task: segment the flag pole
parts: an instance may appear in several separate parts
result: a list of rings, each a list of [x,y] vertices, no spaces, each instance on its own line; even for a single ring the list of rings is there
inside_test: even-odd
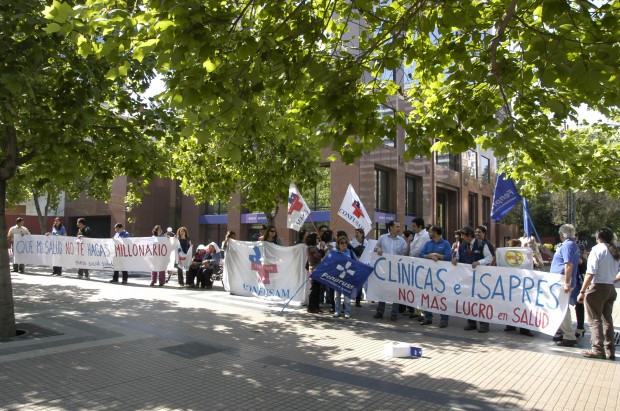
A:
[[[310,278],[310,276],[308,276],[308,277],[302,284],[299,288],[294,294],[286,303],[278,315],[282,315],[284,311],[292,300],[306,284]]]
[[[312,225],[314,229],[317,234],[319,233],[319,231],[311,217],[312,210],[311,209],[309,215],[308,213],[308,218],[312,224]]]

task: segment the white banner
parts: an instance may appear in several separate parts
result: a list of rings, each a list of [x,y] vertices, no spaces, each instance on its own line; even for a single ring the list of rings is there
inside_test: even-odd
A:
[[[372,230],[372,223],[365,208],[356,193],[351,184],[350,183],[344,197],[338,212],[338,215],[345,219],[350,224],[357,228],[363,229],[366,235]]]
[[[13,246],[13,251],[15,263],[50,266],[60,266],[66,268],[127,271],[165,271],[173,268],[177,261],[179,244],[177,238],[157,237],[136,237],[117,239],[83,238],[60,236],[26,235],[15,235]]]
[[[385,254],[380,256],[373,252],[374,271],[369,278],[368,295],[369,300],[400,303],[417,307],[425,311],[456,316],[479,321],[509,325],[536,330],[549,335],[554,335],[564,317],[568,304],[568,294],[563,292],[563,276],[539,271],[491,266],[482,266],[472,269],[471,265],[461,264],[455,266],[448,262]]]
[[[283,247],[269,242],[248,242],[229,240],[224,267],[224,288],[232,294],[258,297],[273,301],[286,302],[299,290],[292,301],[303,302],[308,290],[307,273],[305,269],[306,255],[306,246],[302,244],[290,247]],[[305,281],[305,286],[299,289]]]

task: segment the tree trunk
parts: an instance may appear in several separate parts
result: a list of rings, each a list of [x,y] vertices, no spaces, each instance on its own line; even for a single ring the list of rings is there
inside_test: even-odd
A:
[[[46,233],[46,223],[49,211],[50,197],[49,193],[46,196],[46,201],[43,212],[41,209],[41,206],[39,202],[40,194],[36,188],[32,188],[33,195],[33,199],[39,222],[41,235]]]
[[[6,236],[7,230],[5,219],[6,189],[7,181],[0,179],[0,338],[10,338],[16,335],[16,328],[10,266],[8,250],[8,241]]]
[[[6,215],[6,201],[7,181],[15,175],[18,161],[17,139],[15,127],[9,124],[5,126],[6,132],[4,137],[5,155],[0,164],[0,338],[10,338],[16,336],[16,330],[14,304],[8,250],[7,228],[5,219]]]
[[[274,211],[273,209],[273,213],[272,215],[272,210],[267,211],[263,211],[264,214],[267,220],[267,224],[271,226],[275,227],[275,218],[279,210],[279,206],[277,204]]]

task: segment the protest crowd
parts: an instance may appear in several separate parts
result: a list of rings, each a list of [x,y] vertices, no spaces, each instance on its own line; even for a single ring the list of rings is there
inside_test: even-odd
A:
[[[335,318],[352,319],[352,306],[361,307],[362,301],[377,302],[375,320],[383,319],[390,302],[389,321],[396,321],[400,318],[417,320],[422,327],[431,326],[439,313],[438,328],[449,327],[450,315],[459,314],[468,319],[464,330],[488,333],[493,311],[492,298],[506,300],[505,285],[499,273],[493,287],[488,280],[495,273],[516,265],[502,263],[518,256],[520,268],[533,275],[543,266],[536,243],[529,237],[511,240],[506,248],[497,248],[486,237],[486,226],[464,227],[454,232],[454,241],[450,242],[441,226],[426,223],[422,218],[414,218],[412,229],[402,232],[399,221],[386,222],[387,232],[374,241],[366,237],[371,228],[366,211],[354,192],[344,201],[339,214],[356,228],[353,237],[344,231],[334,232],[325,224],[310,232],[301,228],[310,212],[298,193],[294,192],[291,197],[298,205],[293,213],[289,212],[289,228],[300,231],[299,245],[284,248],[274,226],[264,225],[257,242],[240,242],[233,231],[229,231],[220,247],[215,242],[194,247],[186,227],[164,231],[159,224],[153,228],[152,237],[132,238],[121,223],[116,223],[112,245],[93,245],[88,242],[91,232],[84,218],[78,219],[78,240],[57,246],[59,250],[71,250],[75,241],[79,250],[85,244],[93,254],[104,255],[114,249],[115,253],[132,261],[157,261],[150,268],[152,285],[163,287],[174,274],[180,287],[211,290],[215,281],[220,279],[230,293],[232,277],[238,271],[235,258],[242,246],[247,249],[247,256],[237,260],[248,261],[255,284],[242,286],[254,296],[295,298],[287,290],[265,290],[278,272],[278,264],[266,262],[266,252],[272,247],[299,251],[304,280],[300,289],[308,282],[300,301],[310,315],[331,315]],[[559,313],[562,298],[575,308],[576,326],[571,317],[571,310],[565,308],[563,316],[553,326],[553,341],[557,346],[574,347],[585,334],[586,313],[591,335],[592,349],[582,352],[583,357],[615,360],[615,349],[612,310],[616,295],[614,284],[620,280],[620,255],[613,232],[605,227],[596,232],[597,244],[587,253],[577,244],[575,226],[565,223],[559,229],[561,242],[552,260],[546,279],[539,281],[534,305],[543,306],[541,286],[552,278],[556,284],[550,286],[549,298]],[[512,322],[505,321],[505,331],[533,337],[531,330],[543,327],[547,314],[523,310],[523,315]],[[471,281],[471,294],[480,300],[457,301],[456,308],[447,308],[451,303],[442,293],[451,287],[460,298],[460,286]],[[15,236],[30,236],[19,217],[7,234],[14,257],[21,252],[14,244]],[[128,284],[129,266],[115,263],[103,268],[114,270],[110,283]],[[389,287],[391,282],[397,283],[398,298],[374,290],[381,279]],[[53,228],[46,236],[55,240],[66,238],[66,230],[56,217]],[[524,277],[522,304],[535,288]],[[51,275],[62,276],[63,266],[50,262]],[[448,281],[457,274],[469,278],[452,287]],[[519,278],[512,274],[509,278],[510,293],[518,289],[515,283]],[[78,278],[89,279],[89,268],[78,268]],[[13,265],[13,271],[24,273],[24,263]],[[56,244],[47,245],[53,256]],[[523,260],[524,248],[532,256]],[[473,292],[476,285],[487,293]],[[489,270],[475,279],[482,269]],[[170,255],[174,255],[173,264],[169,265]],[[349,204],[356,210],[346,211]],[[224,279],[225,265],[229,274]]]

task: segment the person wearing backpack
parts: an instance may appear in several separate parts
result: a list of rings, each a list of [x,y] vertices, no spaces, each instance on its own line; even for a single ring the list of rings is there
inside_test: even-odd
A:
[[[493,258],[488,246],[485,242],[475,237],[475,233],[472,227],[467,226],[461,229],[461,236],[462,240],[456,252],[455,256],[452,260],[452,265],[457,265],[457,263],[470,264],[474,270],[478,265],[488,265],[492,262]],[[467,319],[468,324],[463,328],[466,330],[477,330],[477,321]],[[480,322],[479,333],[485,333],[489,331],[489,322]]]

